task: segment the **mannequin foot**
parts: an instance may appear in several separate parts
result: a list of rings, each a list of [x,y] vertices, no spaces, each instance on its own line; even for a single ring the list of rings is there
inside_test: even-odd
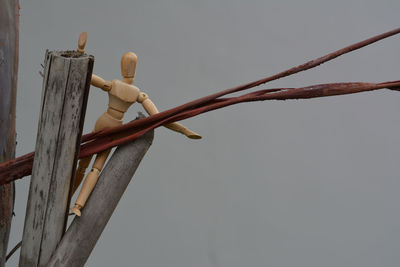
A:
[[[76,205],[72,208],[71,207],[71,212],[75,214],[75,215],[80,217],[81,215],[81,211],[80,211],[82,207],[82,206],[78,204],[74,204]]]

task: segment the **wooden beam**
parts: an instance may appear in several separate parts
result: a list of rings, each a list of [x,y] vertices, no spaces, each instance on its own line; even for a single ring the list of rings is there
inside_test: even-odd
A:
[[[0,0],[0,163],[14,158],[15,154],[16,133],[15,132],[15,117],[17,84],[18,62],[18,45],[19,29],[18,0]],[[7,250],[12,218],[15,194],[14,189],[14,184],[12,183],[6,185],[0,186],[0,267],[4,267],[5,265]]]
[[[46,52],[44,79],[42,93],[42,104],[36,146],[23,235],[19,266],[27,267],[34,266],[46,266],[53,252],[65,231],[67,217],[69,205],[69,193],[75,171],[86,108],[94,59],[90,56],[73,51],[65,52]]]
[[[82,211],[82,217],[75,217],[48,264],[48,266],[66,267],[69,266],[79,267],[84,265],[111,216],[119,201],[146,152],[149,148],[152,142],[154,135],[154,131],[150,131],[141,137],[125,145],[118,147],[103,170],[95,187]]]

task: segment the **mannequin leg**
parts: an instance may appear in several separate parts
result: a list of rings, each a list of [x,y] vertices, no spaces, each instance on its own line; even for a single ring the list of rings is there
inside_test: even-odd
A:
[[[81,190],[75,203],[75,206],[70,210],[78,216],[82,216],[80,211],[85,204],[89,196],[97,182],[100,173],[111,150],[107,150],[97,155],[92,169],[87,176],[82,186]]]
[[[92,156],[87,156],[89,157],[83,158],[79,161],[79,164],[75,174],[73,189],[72,194],[74,194],[84,177],[86,169],[88,168],[88,164],[89,165],[92,158]]]

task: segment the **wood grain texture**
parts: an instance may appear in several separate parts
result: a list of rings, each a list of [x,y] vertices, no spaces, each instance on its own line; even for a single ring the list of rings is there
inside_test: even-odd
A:
[[[18,0],[0,0],[0,163],[14,158],[15,154],[15,139],[16,141],[15,124],[16,97],[17,87],[18,59],[18,43],[19,27],[18,4]],[[11,183],[6,185],[0,186],[0,267],[5,266],[5,262],[11,225],[13,211],[13,207],[15,195],[14,188],[14,184]]]
[[[69,203],[69,194],[77,159],[85,112],[93,63],[93,57],[88,56],[74,57],[64,52],[48,52],[46,56],[45,73],[42,94],[42,102],[34,160],[26,214],[19,266],[46,266],[51,255],[64,233]]]
[[[154,137],[154,131],[150,131],[141,137],[125,145],[118,147],[103,170],[95,187],[84,208],[83,208],[81,217],[75,217],[48,264],[48,266],[62,266],[75,267],[84,266],[89,256],[112,214],[142,159],[149,148]]]

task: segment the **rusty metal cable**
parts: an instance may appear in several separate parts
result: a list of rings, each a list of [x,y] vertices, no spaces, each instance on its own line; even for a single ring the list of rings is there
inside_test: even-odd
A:
[[[304,99],[337,95],[349,94],[386,88],[394,90],[399,90],[400,86],[400,81],[387,82],[381,83],[341,83],[321,84],[298,88],[282,88],[266,89],[248,93],[236,97],[220,98],[223,96],[237,92],[243,91],[290,75],[316,67],[335,58],[399,33],[400,33],[400,27],[393,30],[373,37],[338,50],[326,55],[268,77],[242,85],[221,91],[145,118],[133,121],[123,125],[84,135],[81,140],[82,144],[79,156],[80,158],[95,154],[112,147],[126,143],[139,137],[148,131],[169,123],[186,119],[207,112],[240,103],[258,101],[273,100]],[[7,183],[31,174],[34,152],[21,156],[13,160],[0,164],[0,185]]]

